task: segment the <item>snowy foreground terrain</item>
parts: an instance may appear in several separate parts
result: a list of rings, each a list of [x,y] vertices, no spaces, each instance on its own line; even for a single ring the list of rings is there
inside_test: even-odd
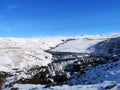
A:
[[[15,38],[1,37],[0,40],[0,90],[120,90],[120,34],[118,33],[119,34],[103,35],[86,35],[71,37],[49,37],[29,38]]]

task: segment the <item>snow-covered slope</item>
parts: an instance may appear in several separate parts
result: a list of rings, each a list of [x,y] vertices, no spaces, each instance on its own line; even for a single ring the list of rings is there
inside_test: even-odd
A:
[[[70,52],[85,53],[91,53],[93,48],[97,43],[108,39],[111,38],[119,37],[120,35],[120,34],[113,34],[109,35],[86,35],[73,37],[72,39],[69,39],[64,43],[53,49],[52,50],[52,51],[57,52]]]
[[[92,52],[93,47],[99,42],[107,39],[108,38],[118,37],[120,35],[118,34],[114,34],[112,35],[88,35],[72,37],[53,37],[29,38],[0,38],[0,66],[3,68],[0,68],[0,71],[5,71],[9,72],[14,68],[19,68],[21,69],[31,67],[35,65],[46,65],[51,62],[52,56],[52,55],[44,51],[46,50],[50,50],[56,52],[75,52],[84,53],[88,53]]]
[[[52,56],[51,54],[45,52],[44,50],[51,49],[49,48],[54,47],[60,43],[64,42],[62,40],[63,37],[58,37],[52,38],[54,37],[49,38],[47,37],[45,38],[33,38],[29,39],[13,38],[0,38],[0,68],[1,66],[0,71],[10,72],[12,69],[17,68],[21,69],[28,68],[32,67],[36,65],[42,66],[46,65],[51,62]]]
[[[5,80],[1,80],[2,76],[1,78],[0,76],[0,81],[1,81],[0,86],[3,86],[3,90],[9,90],[12,88],[18,88],[21,90],[27,90],[31,89],[36,90],[45,90],[44,85],[35,85],[36,82],[32,79],[37,74],[39,76],[43,74],[42,78],[46,77],[45,78],[46,81],[51,74],[52,73],[46,72],[45,74],[45,71],[49,69],[49,65],[53,65],[51,67],[53,72],[54,72],[54,75],[58,75],[55,73],[57,70],[59,75],[59,70],[64,71],[64,70],[67,66],[72,68],[68,70],[72,70],[73,67],[76,62],[80,62],[76,64],[78,64],[82,65],[82,63],[86,65],[84,68],[78,67],[77,69],[79,72],[71,72],[74,73],[69,76],[67,81],[66,82],[67,85],[51,87],[47,88],[48,90],[51,89],[55,90],[56,89],[60,90],[63,89],[65,90],[72,89],[70,90],[76,89],[81,90],[85,89],[94,90],[105,90],[106,87],[114,84],[114,88],[115,90],[120,89],[119,75],[120,61],[119,52],[120,54],[120,34],[118,33],[119,34],[105,35],[87,35],[71,37],[49,37],[43,38],[45,37],[37,38],[0,38],[0,73],[3,73],[7,72],[8,76],[3,78],[5,78]],[[98,58],[105,58],[103,59],[108,61],[106,62],[102,62],[105,64],[98,64],[97,57],[100,61],[101,60],[103,60]],[[117,61],[109,62],[110,59],[116,58],[117,56]],[[85,68],[84,76],[79,73],[82,69],[83,71]],[[22,84],[23,81],[24,83],[28,82],[33,84],[32,85],[26,84]],[[74,84],[78,86],[73,86],[71,89],[68,85],[74,85]],[[62,73],[64,77],[64,75],[70,74],[71,73],[66,74]],[[36,80],[42,80],[41,77]],[[30,81],[28,80],[32,80],[35,82],[34,83]],[[103,57],[107,55],[109,57]],[[22,83],[18,84],[17,82]],[[94,84],[95,85],[90,85],[90,84]],[[55,82],[56,86],[57,82]],[[52,56],[55,55],[55,57]],[[93,55],[91,56],[88,55]],[[102,56],[100,57],[97,56]],[[91,59],[88,58],[93,58]],[[42,68],[40,67],[43,66]],[[97,78],[94,77],[99,77]]]
[[[86,39],[81,39],[73,40],[69,41],[64,44],[63,44],[56,48],[51,51],[53,51],[58,52],[56,51],[63,52],[75,52],[86,53],[90,53],[89,47],[90,47],[98,42],[100,42],[100,40],[92,40],[88,39],[84,38]]]
[[[93,48],[94,50],[93,55],[102,55],[100,56],[104,55],[107,56],[116,55],[120,55],[120,37],[116,37],[118,38],[111,38],[106,40],[99,43],[94,47]]]
[[[0,41],[0,48],[13,47],[26,49],[27,48],[31,48],[29,49],[34,48],[45,50],[50,49],[52,47],[54,47],[59,44],[63,42],[62,39],[66,39],[68,37],[48,37],[34,38],[2,38],[1,36]]]
[[[29,68],[36,65],[43,66],[41,65],[46,65],[51,62],[52,55],[51,57],[51,55],[40,50],[41,51],[33,50],[25,50],[25,51],[22,49],[11,49],[13,50],[6,48],[5,49],[1,49],[0,52],[0,71],[5,71],[9,72],[13,69],[18,68],[20,69]]]

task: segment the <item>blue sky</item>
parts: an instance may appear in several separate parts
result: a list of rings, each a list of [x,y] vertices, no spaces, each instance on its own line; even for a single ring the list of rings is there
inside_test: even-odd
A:
[[[85,34],[106,34],[120,32],[120,0],[0,0],[0,36],[5,37],[29,37],[48,36],[71,36]]]

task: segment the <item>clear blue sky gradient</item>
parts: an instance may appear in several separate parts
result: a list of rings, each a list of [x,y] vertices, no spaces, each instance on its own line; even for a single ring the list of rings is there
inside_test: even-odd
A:
[[[29,37],[48,36],[71,36],[85,34],[106,34],[111,33],[120,32],[120,0],[0,0],[0,36],[5,37]]]

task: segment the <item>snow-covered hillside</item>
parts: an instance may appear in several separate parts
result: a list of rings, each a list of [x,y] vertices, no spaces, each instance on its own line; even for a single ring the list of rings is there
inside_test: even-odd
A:
[[[114,85],[114,90],[119,90],[120,85],[119,80],[120,56],[119,58],[120,48],[120,34],[118,33],[119,34],[103,35],[86,35],[71,37],[54,37],[26,38],[0,38],[0,76],[1,74],[0,81],[0,86],[1,86],[3,90],[11,90],[9,89],[13,88],[16,90],[15,88],[19,88],[19,90],[25,90],[34,89],[32,90],[56,89],[60,90],[63,89],[67,90],[69,89],[74,90],[72,89],[84,90],[89,88],[89,90],[105,90],[106,87],[110,85]],[[52,87],[46,88],[43,87],[47,85],[48,85],[49,87],[49,82]],[[61,85],[62,83],[63,87],[55,86],[57,85]],[[96,79],[94,79],[94,77],[98,77],[96,76],[100,76]],[[54,79],[50,77],[55,77]],[[78,86],[77,87],[75,86],[74,85],[74,84]],[[39,85],[36,85],[36,83],[39,84]],[[64,85],[64,83],[68,84]],[[73,85],[73,86],[69,86],[69,85]],[[84,71],[84,74],[80,74],[83,73]],[[113,61],[108,61],[111,60]],[[117,71],[119,72],[114,72]],[[31,84],[33,85],[28,85]],[[95,85],[90,85],[93,84]]]
[[[99,43],[94,47],[93,48],[94,50],[93,55],[104,55],[108,56],[115,55],[120,55],[120,37],[116,37],[118,38],[111,38],[106,40]]]
[[[120,34],[114,34],[110,35],[86,35],[73,37],[72,39],[68,39],[66,42],[60,45],[58,46],[60,47],[57,47],[51,51],[60,52],[71,52],[86,53],[91,53],[92,51],[92,49],[97,43],[108,39],[111,38],[119,37],[120,35]]]
[[[109,36],[103,35],[104,36],[99,35],[95,36],[91,35],[92,36],[85,35],[85,36],[67,37],[48,37],[42,38],[44,37],[38,38],[27,38],[29,39],[21,38],[0,38],[0,66],[3,68],[0,68],[0,71],[5,71],[9,72],[13,69],[15,68],[19,68],[21,69],[30,67],[36,65],[46,65],[51,62],[50,60],[52,59],[52,55],[44,51],[51,49],[51,51],[60,52],[71,52],[90,53],[91,51],[90,49],[97,43],[106,39],[106,38],[117,37],[114,35],[107,35]]]
[[[43,51],[51,48],[54,47],[60,43],[64,42],[62,41],[62,37],[49,38],[45,37],[47,38],[33,38],[29,39],[13,38],[0,38],[0,68],[1,66],[0,71],[5,71],[10,72],[12,69],[17,68],[21,69],[25,68],[29,68],[35,65],[40,65],[38,66],[46,65],[51,62],[52,56],[51,54],[45,52]]]

